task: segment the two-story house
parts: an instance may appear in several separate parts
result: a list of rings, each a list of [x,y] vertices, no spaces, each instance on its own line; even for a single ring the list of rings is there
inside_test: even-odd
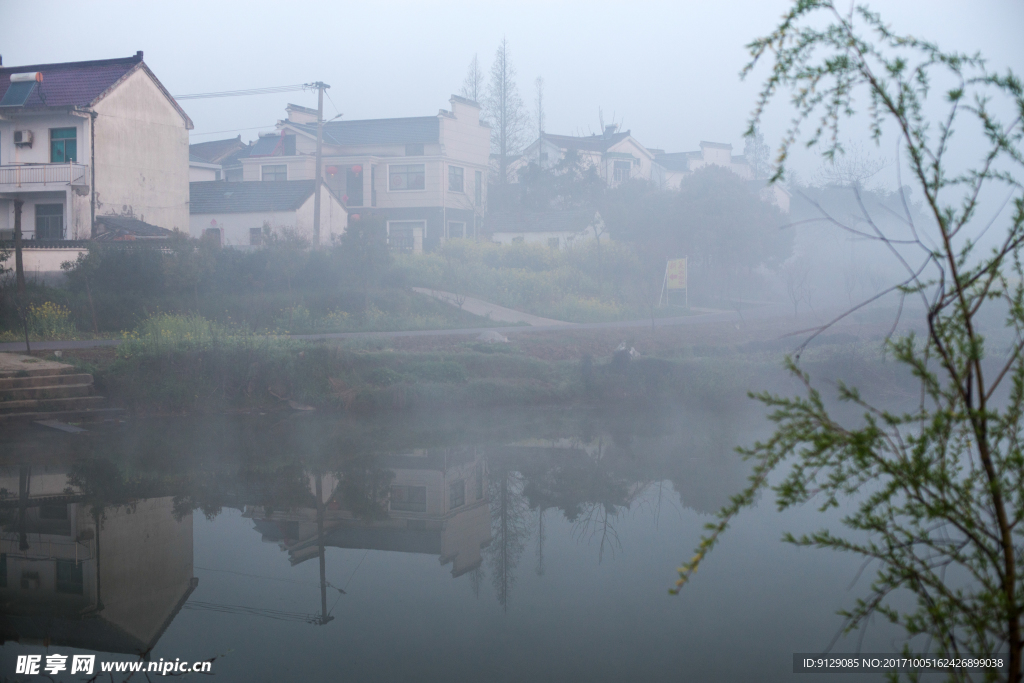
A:
[[[629,130],[620,132],[616,124],[608,124],[603,133],[586,136],[571,136],[544,133],[523,151],[522,155],[510,166],[510,173],[514,175],[518,170],[534,163],[544,169],[554,169],[568,152],[574,151],[580,164],[594,167],[610,187],[630,179],[651,180],[654,155],[634,138]]]
[[[144,62],[142,51],[129,58],[0,68],[0,236],[9,239],[14,229],[16,201],[21,202],[21,224],[24,238],[39,240],[88,239],[96,234],[97,217],[108,215],[131,216],[156,227],[186,230],[189,222],[189,168],[188,135],[193,123]]]
[[[395,247],[412,250],[430,249],[445,239],[475,237],[485,211],[491,129],[480,118],[480,107],[476,102],[452,95],[449,110],[442,110],[435,116],[326,122],[323,126],[322,170],[325,183],[342,201],[349,214],[374,214],[386,219],[390,241]],[[317,131],[316,110],[289,104],[286,119],[279,122],[276,133],[261,136],[241,161],[243,182],[310,180],[314,178]]]

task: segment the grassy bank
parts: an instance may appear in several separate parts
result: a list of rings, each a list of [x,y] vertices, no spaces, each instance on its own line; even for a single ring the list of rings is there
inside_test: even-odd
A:
[[[361,413],[443,407],[454,408],[557,405],[597,405],[639,407],[674,403],[728,407],[745,401],[748,390],[796,388],[781,371],[781,359],[796,344],[767,329],[736,331],[732,324],[652,330],[580,330],[515,334],[508,343],[487,343],[470,336],[371,338],[338,342],[311,342],[248,334],[233,334],[203,320],[174,320],[143,327],[119,348],[65,352],[62,358],[95,375],[99,392],[131,411],[154,413],[319,410]],[[900,393],[892,368],[879,354],[879,342],[863,334],[835,334],[822,340],[804,354],[804,365],[819,379],[853,375],[881,391]],[[613,352],[622,343],[638,352],[632,356]]]

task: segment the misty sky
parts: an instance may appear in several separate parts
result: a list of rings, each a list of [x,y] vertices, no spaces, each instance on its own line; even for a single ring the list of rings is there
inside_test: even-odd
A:
[[[523,98],[532,112],[536,76],[546,79],[546,131],[553,133],[597,133],[599,108],[603,108],[605,122],[620,121],[645,145],[672,151],[693,151],[701,140],[733,143],[736,153],[742,153],[742,132],[754,101],[759,79],[739,80],[748,41],[771,30],[789,3],[785,0],[745,0],[732,2],[560,3],[536,2],[320,2],[64,2],[0,0],[0,51],[5,66],[129,56],[144,49],[146,62],[174,95],[324,81],[332,86],[324,108],[327,119],[342,111],[345,119],[433,115],[459,89],[474,52],[487,72],[502,36],[508,39]],[[982,50],[992,65],[1008,66],[1024,74],[1024,0],[921,1],[871,2],[896,29],[937,41],[944,49]],[[182,102],[194,122],[193,143],[241,134],[248,141],[283,117],[285,102],[316,106],[315,93],[301,92],[251,97]],[[789,112],[777,106],[763,128],[772,144],[783,132]]]

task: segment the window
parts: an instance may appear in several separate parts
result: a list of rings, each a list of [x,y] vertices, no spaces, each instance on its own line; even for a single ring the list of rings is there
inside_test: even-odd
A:
[[[425,226],[425,222],[421,221],[399,221],[388,223],[388,242],[391,247],[403,251],[414,251],[416,247],[416,237],[418,232],[421,240]]]
[[[265,165],[261,166],[262,178],[263,181],[283,181],[287,180],[287,165],[283,164],[278,165]]]
[[[456,166],[449,166],[448,180],[449,186],[449,191],[456,192],[464,192],[464,169]]]
[[[59,240],[63,238],[63,204],[39,204],[35,206],[35,239],[40,240]]]
[[[73,126],[68,128],[60,128],[50,129],[50,154],[52,163],[63,163],[72,162],[77,160],[77,131]]]
[[[40,519],[49,520],[68,520],[68,515],[67,504],[62,505],[42,505],[39,509],[39,515]]]
[[[425,152],[424,148],[424,144],[420,143],[413,144],[406,144],[405,149],[405,156],[423,156]]]
[[[414,164],[412,165],[389,165],[389,191],[420,190],[425,189],[425,164]]]
[[[56,562],[56,592],[68,594],[82,595],[84,586],[83,573],[83,564],[74,560],[66,560],[58,559]]]
[[[216,247],[220,247],[222,245],[221,234],[221,230],[218,228],[208,228],[203,231],[203,241]]]
[[[347,206],[358,207],[363,206],[363,168],[360,164],[346,168],[346,190],[345,201]]]
[[[559,242],[560,242],[558,237],[548,238],[548,246],[555,249],[559,248]]]
[[[225,181],[230,182],[241,182],[243,179],[243,170],[240,168],[234,168],[230,169],[225,169]]]
[[[613,166],[614,172],[614,181],[619,182],[624,181],[629,179],[631,175],[632,162],[628,161],[615,161]]]
[[[475,206],[479,207],[482,206],[483,182],[482,171],[475,171],[474,179],[475,185]]]
[[[466,222],[448,222],[448,235],[449,239],[461,239],[467,237],[466,230]]]
[[[390,509],[394,511],[417,512],[426,512],[426,486],[391,486],[390,493]]]
[[[465,480],[458,480],[449,484],[449,509],[454,509],[465,505]]]
[[[263,243],[263,228],[249,228],[249,244],[252,246],[261,246]]]
[[[512,242],[515,243],[524,243],[525,241],[525,237],[521,235],[519,236],[513,237]]]

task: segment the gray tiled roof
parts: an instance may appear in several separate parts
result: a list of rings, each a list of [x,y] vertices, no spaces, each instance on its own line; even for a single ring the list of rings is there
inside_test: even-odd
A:
[[[131,216],[104,215],[96,217],[97,233],[96,239],[105,240],[131,239],[132,237],[163,238],[169,237],[173,234],[171,230],[150,224]]]
[[[593,151],[604,152],[612,146],[630,136],[630,131],[606,135],[593,135],[584,137],[548,134],[544,134],[544,139],[549,141],[561,148],[566,149],[572,148],[583,151]]]
[[[437,116],[423,117],[343,121],[328,122],[324,126],[324,140],[327,144],[344,147],[370,145],[432,143],[437,143],[440,139],[440,122]],[[291,124],[296,128],[315,136],[316,132],[316,124]]]
[[[484,231],[490,233],[520,233],[567,232],[575,234],[583,231],[593,223],[596,211],[583,209],[574,211],[529,212],[515,213],[494,213],[489,215],[484,226]]]
[[[226,157],[237,151],[246,147],[245,143],[241,142],[241,135],[233,138],[190,144],[189,148],[190,152],[190,158],[194,156],[197,160],[209,163],[219,163]]]
[[[312,195],[315,180],[292,180],[290,181],[246,181],[236,182],[212,181],[190,182],[190,214],[196,214],[272,212],[273,211],[292,211],[297,209]]]
[[[5,67],[0,68],[0,97],[9,89],[11,74],[38,72],[43,73],[43,79],[21,106],[28,108],[41,107],[89,106],[110,87],[142,61],[142,52],[132,57],[117,59]]]
[[[701,158],[701,152],[684,152],[682,153],[674,153],[660,154],[655,157],[655,162],[667,170],[677,172],[689,172],[689,160],[693,158]]]

